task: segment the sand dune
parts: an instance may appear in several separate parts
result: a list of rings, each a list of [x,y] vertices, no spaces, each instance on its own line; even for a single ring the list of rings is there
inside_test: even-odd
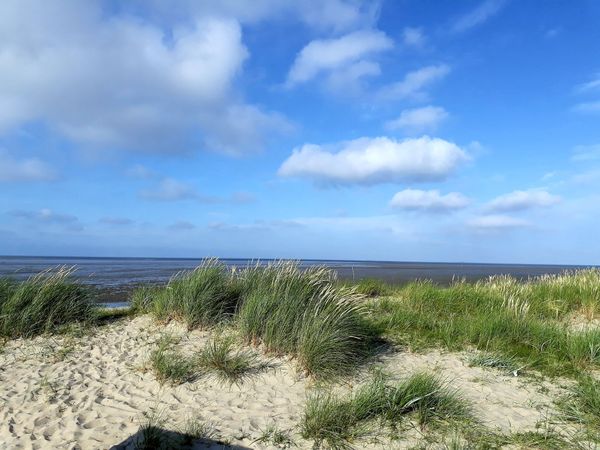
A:
[[[160,385],[150,371],[146,370],[149,355],[162,333],[168,332],[181,337],[180,346],[184,351],[192,351],[201,347],[208,338],[208,333],[188,330],[178,324],[158,325],[147,316],[112,323],[82,337],[62,336],[9,341],[0,355],[0,447],[8,449],[83,449],[134,448],[135,434],[148,415],[161,415],[164,429],[179,430],[190,417],[200,418],[214,426],[216,434],[211,442],[197,443],[197,448],[224,448],[218,441],[229,443],[235,448],[277,448],[257,441],[268,425],[275,424],[280,429],[287,430],[299,448],[311,448],[312,444],[299,438],[297,425],[302,415],[306,396],[313,384],[297,373],[292,362],[285,359],[272,359],[273,366],[238,386],[225,384],[206,375],[193,382],[178,386]],[[477,414],[487,426],[506,432],[533,430],[553,415],[552,400],[560,389],[549,384],[533,384],[497,371],[468,366],[463,354],[445,354],[437,352],[418,354],[400,352],[384,356],[381,362],[393,376],[402,376],[420,368],[438,371],[471,402]],[[409,439],[395,443],[394,447],[403,448],[419,437],[408,434]],[[364,447],[389,448],[380,444],[365,444]]]

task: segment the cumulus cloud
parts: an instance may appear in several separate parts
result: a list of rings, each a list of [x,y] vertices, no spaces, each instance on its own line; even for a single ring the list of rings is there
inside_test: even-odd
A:
[[[53,181],[58,179],[58,174],[52,167],[43,161],[37,158],[31,158],[17,159],[12,157],[6,152],[0,150],[0,182],[22,182],[45,181]]]
[[[166,30],[150,21],[142,21],[125,14],[107,16],[98,2],[8,0],[0,3],[0,95],[0,131],[11,129],[29,121],[40,121],[78,144],[94,147],[155,152],[180,152],[208,146],[229,153],[241,153],[258,150],[264,143],[263,133],[282,127],[282,117],[243,102],[234,89],[235,80],[249,54],[242,42],[242,32],[238,22],[231,18],[202,16],[185,25]],[[220,117],[219,128],[215,127],[214,116]]]
[[[451,27],[451,31],[455,33],[462,33],[478,26],[484,23],[499,12],[505,4],[507,0],[485,0],[476,7],[476,8],[455,20]]]
[[[454,143],[442,139],[425,136],[417,139],[408,139],[399,141],[386,137],[362,138],[340,144],[341,149],[335,152],[314,144],[307,144],[294,150],[292,154],[281,166],[278,172],[279,176],[308,178],[322,184],[360,184],[369,185],[387,182],[418,182],[442,180],[448,177],[463,163],[468,160],[468,155]]]
[[[390,130],[402,130],[406,132],[415,132],[432,131],[436,129],[440,123],[447,119],[448,115],[447,111],[444,108],[430,105],[424,107],[409,109],[402,111],[399,117],[393,120],[386,122],[385,127]]]
[[[531,225],[528,221],[510,216],[506,215],[483,215],[474,218],[468,221],[468,225],[473,228],[481,230],[497,230],[527,227]]]
[[[445,64],[434,65],[426,66],[406,74],[403,80],[383,87],[379,93],[379,97],[385,100],[406,99],[406,98],[415,99],[422,99],[426,98],[425,88],[442,79],[450,72],[450,67]]]
[[[544,190],[536,190],[516,191],[500,196],[492,200],[487,206],[487,210],[498,212],[517,211],[543,207],[548,207],[558,203],[562,200],[559,196],[553,195]]]
[[[339,77],[344,75],[350,76],[354,79],[380,72],[377,64],[367,60],[375,54],[390,49],[393,45],[393,41],[382,32],[375,30],[360,30],[337,38],[316,40],[312,41],[299,52],[288,74],[286,85],[290,87],[298,84],[307,82],[324,73]]]
[[[395,194],[389,204],[394,208],[408,210],[434,212],[448,212],[464,208],[469,205],[470,202],[468,198],[462,194],[457,192],[451,192],[447,194],[442,194],[437,190],[424,190],[406,189]]]

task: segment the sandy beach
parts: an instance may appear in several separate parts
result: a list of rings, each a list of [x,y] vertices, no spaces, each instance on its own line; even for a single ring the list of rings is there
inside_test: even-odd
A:
[[[168,333],[180,339],[178,345],[185,352],[192,352],[206,343],[210,332],[190,331],[180,324],[159,325],[148,316],[122,319],[81,336],[58,336],[8,341],[0,355],[0,419],[3,425],[0,431],[0,449],[133,449],[140,426],[152,415],[167,430],[181,430],[189,417],[201,420],[212,428],[212,440],[195,442],[193,448],[241,448],[264,449],[286,447],[258,441],[270,425],[283,430],[297,448],[311,448],[312,444],[298,436],[298,423],[303,413],[306,396],[315,386],[314,382],[299,374],[293,362],[283,358],[270,358],[268,368],[237,385],[225,383],[209,375],[179,386],[160,385],[148,367],[149,356],[161,335]],[[574,432],[573,427],[560,423],[553,402],[563,391],[559,383],[538,381],[531,377],[516,377],[495,370],[469,366],[466,353],[425,352],[421,354],[398,351],[383,355],[376,364],[396,378],[423,368],[439,373],[471,403],[476,414],[487,428],[502,433],[518,433],[551,427],[565,433]],[[363,440],[357,448],[408,448],[419,442],[419,427],[410,428],[396,441],[373,442],[374,435]],[[363,372],[353,381],[340,384],[335,388],[343,391],[360,382]]]

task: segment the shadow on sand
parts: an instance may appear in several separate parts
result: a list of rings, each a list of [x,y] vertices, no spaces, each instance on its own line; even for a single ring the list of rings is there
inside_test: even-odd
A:
[[[178,432],[157,427],[150,427],[152,428],[141,429],[120,443],[114,445],[109,448],[111,450],[197,450],[201,449],[220,450],[253,450],[249,447],[234,445],[230,445],[217,440],[206,438],[195,439]]]

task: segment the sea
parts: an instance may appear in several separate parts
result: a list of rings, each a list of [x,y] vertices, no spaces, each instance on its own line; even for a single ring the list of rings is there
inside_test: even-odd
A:
[[[202,262],[202,258],[135,258],[77,257],[0,256],[0,277],[7,276],[22,280],[43,271],[61,266],[75,267],[74,278],[96,290],[98,301],[109,306],[118,306],[125,305],[132,290],[142,284],[164,284],[177,273],[195,268]],[[355,261],[350,260],[296,260],[300,267],[325,266],[335,271],[341,280],[358,280],[366,278],[376,278],[390,283],[401,284],[418,279],[429,279],[441,285],[448,285],[454,280],[476,281],[493,275],[506,274],[522,279],[548,274],[557,274],[591,266],[523,264],[495,264],[432,262]],[[273,261],[268,259],[220,259],[226,266],[240,268],[257,264],[267,264]]]

